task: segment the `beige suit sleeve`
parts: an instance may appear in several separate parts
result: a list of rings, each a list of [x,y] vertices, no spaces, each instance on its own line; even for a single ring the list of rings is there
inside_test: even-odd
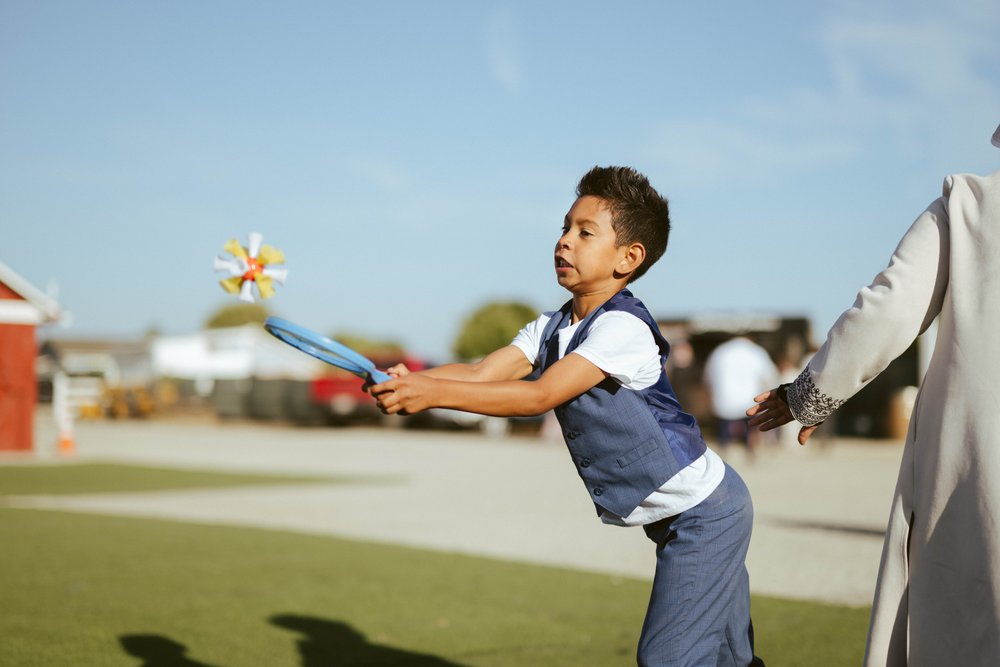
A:
[[[860,291],[852,307],[842,314],[831,329],[825,342],[805,369],[787,389],[789,407],[795,419],[806,426],[822,422],[836,409],[878,375],[928,327],[940,311],[947,285],[949,272],[949,241],[947,197],[951,184],[950,178],[945,181],[945,195],[934,202],[921,214],[902,238],[886,269],[877,275],[872,283]]]

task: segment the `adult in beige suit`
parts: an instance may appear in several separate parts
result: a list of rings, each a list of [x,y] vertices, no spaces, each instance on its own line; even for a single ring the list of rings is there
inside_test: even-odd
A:
[[[802,424],[798,440],[804,445],[815,426],[888,366],[937,318],[937,342],[913,410],[887,530],[873,606],[865,662],[865,666],[964,667],[1000,665],[1000,171],[989,176],[955,175],[945,178],[944,193],[921,214],[902,239],[887,268],[859,293],[853,306],[839,317],[820,350],[794,382],[757,397],[757,404],[748,411],[752,425],[768,430],[795,419]],[[1000,126],[992,140],[1000,148]]]

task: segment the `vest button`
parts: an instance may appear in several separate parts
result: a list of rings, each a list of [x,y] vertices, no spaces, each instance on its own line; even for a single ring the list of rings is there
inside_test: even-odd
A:
[[[589,467],[591,463],[591,459],[585,457],[580,460],[580,466],[584,468],[585,468]]]
[[[604,491],[603,487],[598,486],[594,488],[593,492],[595,496],[600,496],[602,495]]]
[[[578,435],[578,433],[574,431],[568,431],[566,435],[567,439],[571,440],[575,440]]]

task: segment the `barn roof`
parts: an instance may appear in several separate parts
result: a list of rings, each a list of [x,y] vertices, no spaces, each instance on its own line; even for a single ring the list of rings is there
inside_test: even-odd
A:
[[[0,285],[4,285],[20,299],[0,298],[0,324],[27,324],[36,325],[59,321],[62,316],[62,310],[58,302],[17,273],[4,263],[0,261]]]

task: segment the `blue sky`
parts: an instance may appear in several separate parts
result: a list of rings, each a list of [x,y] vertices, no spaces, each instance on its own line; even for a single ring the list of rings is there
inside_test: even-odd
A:
[[[226,240],[257,231],[288,256],[289,281],[267,305],[274,313],[326,332],[346,330],[401,340],[417,353],[443,360],[465,316],[489,300],[520,300],[546,310],[566,300],[552,269],[551,252],[578,178],[594,164],[628,164],[644,172],[671,203],[674,229],[667,254],[633,289],[658,317],[739,311],[809,315],[819,338],[887,260],[903,231],[937,195],[946,173],[996,171],[1000,156],[988,139],[1000,120],[1000,6],[993,0],[959,3],[832,0],[824,3],[377,2],[68,2],[4,0],[0,4],[0,260],[43,289],[54,280],[73,324],[48,335],[131,337],[154,326],[166,333],[190,333],[229,298],[210,265]]]

